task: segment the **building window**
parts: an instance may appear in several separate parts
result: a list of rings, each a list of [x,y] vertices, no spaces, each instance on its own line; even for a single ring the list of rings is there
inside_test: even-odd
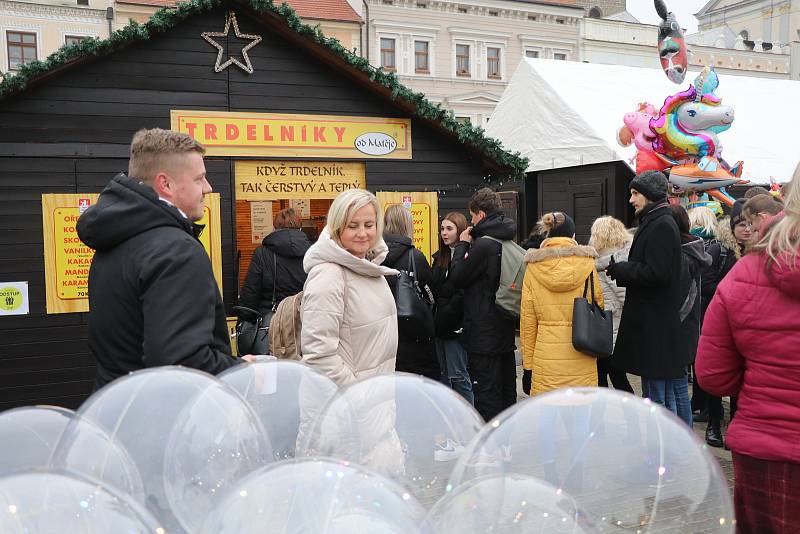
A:
[[[14,31],[7,31],[7,40],[8,66],[9,70],[17,70],[23,64],[37,59],[37,39],[35,33]]]
[[[429,66],[429,42],[425,41],[415,41],[414,44],[415,68],[415,73],[428,74],[430,73]]]
[[[536,21],[537,20],[537,16],[535,15],[529,15],[527,16],[528,20],[532,21]]]
[[[491,10],[488,12],[489,16],[498,17],[499,15],[499,13],[500,12]]]
[[[558,18],[560,19],[556,19],[556,23],[559,24],[563,24],[561,25],[565,24],[565,21],[566,20]]]
[[[393,0],[382,0],[382,5],[393,5]]]
[[[421,2],[417,2],[416,5],[417,8],[421,8],[425,9],[428,7],[426,3]]]
[[[380,46],[381,66],[384,70],[391,71],[396,71],[396,64],[395,57],[396,59],[395,46],[395,39],[389,38],[380,38]]]
[[[538,58],[541,56],[540,55],[539,51],[535,50],[530,50],[530,49],[525,51],[525,57],[532,58]]]
[[[588,15],[591,18],[602,18],[602,12],[599,8],[595,6],[590,9]]]
[[[77,0],[77,5],[88,6],[89,4],[89,0]]]
[[[456,75],[459,76],[470,77],[470,49],[469,45],[461,44],[456,44]]]
[[[464,14],[468,13],[468,9],[464,7],[459,7],[458,9],[458,13],[460,13]]]
[[[471,124],[471,120],[470,117],[466,116],[456,116],[455,119],[458,123],[463,125],[467,125]]]
[[[554,53],[554,59],[557,60],[566,61],[567,59],[567,54],[565,53]]]
[[[491,79],[501,79],[501,58],[500,56],[501,52],[500,48],[492,47],[487,47],[487,77]]]
[[[83,41],[89,38],[85,36],[83,36],[66,35],[65,38],[65,45],[69,46],[71,45],[78,44]]]

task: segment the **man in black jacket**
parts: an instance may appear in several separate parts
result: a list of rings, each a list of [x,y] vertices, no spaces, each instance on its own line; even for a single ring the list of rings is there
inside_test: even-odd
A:
[[[461,234],[459,243],[455,246],[450,269],[450,277],[455,287],[464,289],[464,330],[462,341],[468,353],[470,375],[473,381],[473,389],[476,408],[487,422],[516,402],[515,325],[499,312],[495,304],[495,295],[499,287],[502,245],[496,241],[483,237],[488,236],[501,240],[513,239],[516,235],[516,223],[502,214],[499,196],[489,188],[483,188],[475,193],[469,203],[469,209],[473,225]]]
[[[97,363],[96,389],[137,369],[166,365],[181,365],[216,374],[236,364],[237,360],[232,356],[225,312],[209,259],[198,239],[203,227],[193,223],[203,217],[203,197],[212,190],[206,178],[202,145],[184,134],[158,129],[137,131],[132,141],[128,176],[121,174],[113,178],[100,195],[98,202],[80,217],[77,228],[80,239],[96,251],[89,274],[89,348]]]
[[[630,202],[634,207],[640,223],[634,238],[627,261],[609,265],[607,273],[618,285],[627,289],[618,335],[611,363],[617,368],[642,377],[643,392],[654,402],[665,405],[669,392],[669,380],[683,378],[688,361],[684,351],[679,311],[681,306],[681,242],[678,227],[672,216],[667,199],[667,179],[661,172],[647,171],[634,177],[630,184],[631,196]]]

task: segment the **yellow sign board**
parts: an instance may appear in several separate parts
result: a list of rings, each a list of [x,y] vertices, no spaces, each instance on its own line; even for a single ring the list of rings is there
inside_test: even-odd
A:
[[[171,110],[171,129],[187,134],[204,145],[208,156],[302,157],[316,158],[381,159],[412,159],[411,119],[397,118],[233,112],[187,110]]]
[[[76,228],[77,221],[83,211],[97,202],[99,194],[42,194],[42,212],[45,268],[46,306],[47,314],[85,312],[89,312],[88,293],[88,281],[89,271],[95,251],[80,241]],[[210,257],[214,274],[221,288],[222,275],[221,258],[221,235],[219,209],[219,193],[211,193],[205,197],[205,218],[197,223],[207,225],[200,240]]]
[[[438,250],[438,196],[436,192],[378,192],[377,197],[384,213],[389,206],[399,204],[410,210],[412,215],[414,236],[413,241],[414,246],[424,253],[430,263],[432,259],[432,255]]]
[[[345,190],[356,188],[366,188],[366,171],[364,162],[306,161],[269,161],[241,160],[235,162],[235,199],[253,201],[288,199],[332,199]]]

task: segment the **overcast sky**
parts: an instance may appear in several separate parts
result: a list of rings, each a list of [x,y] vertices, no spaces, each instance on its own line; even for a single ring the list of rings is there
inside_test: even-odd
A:
[[[668,9],[676,15],[678,21],[685,30],[686,35],[697,31],[697,20],[693,15],[697,12],[706,4],[708,0],[665,0]],[[653,0],[627,0],[627,10],[641,22],[649,24],[657,24],[661,20],[657,13],[656,13]]]

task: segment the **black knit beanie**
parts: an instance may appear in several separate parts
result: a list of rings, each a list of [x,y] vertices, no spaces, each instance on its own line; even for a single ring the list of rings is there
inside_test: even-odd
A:
[[[666,177],[662,172],[650,170],[637,174],[629,184],[629,188],[637,191],[649,200],[653,202],[659,202],[667,199],[667,189],[668,181]]]
[[[736,225],[740,222],[744,220],[743,208],[747,201],[744,197],[736,200],[733,205],[730,217],[730,227],[732,231],[734,230]]]
[[[575,234],[575,224],[572,218],[566,213],[560,212],[564,218],[564,222],[560,225],[556,227],[549,231],[547,235],[548,238],[559,237],[573,238]]]

